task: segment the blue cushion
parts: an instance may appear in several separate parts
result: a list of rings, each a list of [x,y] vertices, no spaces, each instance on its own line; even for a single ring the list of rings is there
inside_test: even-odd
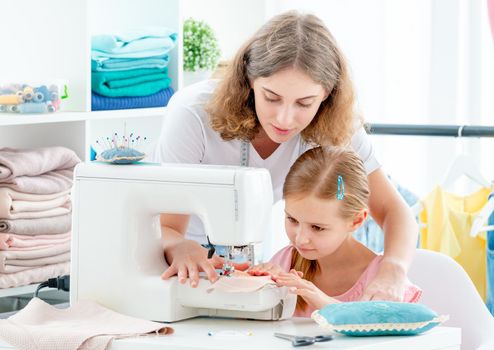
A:
[[[448,316],[439,316],[433,311],[426,306],[421,304],[396,302],[382,301],[369,301],[367,302],[352,302],[332,304],[328,305],[312,314],[312,318],[321,326],[332,331],[352,336],[402,335],[415,335],[426,331],[434,327],[447,320]]]
[[[108,162],[115,164],[128,164],[135,163],[141,160],[145,157],[145,154],[135,149],[127,147],[120,147],[116,148],[112,148],[103,152],[99,156],[98,154],[97,160],[101,161]]]

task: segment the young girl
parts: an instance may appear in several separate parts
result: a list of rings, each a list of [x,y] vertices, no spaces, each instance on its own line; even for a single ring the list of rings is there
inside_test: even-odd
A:
[[[361,299],[364,289],[375,276],[383,256],[377,255],[353,238],[352,234],[365,220],[368,214],[368,201],[370,193],[365,170],[362,162],[355,152],[341,148],[327,148],[317,147],[306,152],[293,164],[286,178],[283,190],[286,217],[285,224],[291,244],[275,254],[270,263],[259,265],[248,270],[251,275],[263,275],[270,274],[279,286],[287,286],[299,296],[295,316],[310,316],[313,311],[333,302],[356,301]],[[406,302],[417,302],[421,295],[421,290],[407,280],[402,300]]]

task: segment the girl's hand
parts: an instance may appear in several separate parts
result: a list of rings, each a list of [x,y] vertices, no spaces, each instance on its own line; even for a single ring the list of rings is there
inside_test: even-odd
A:
[[[279,266],[275,264],[269,263],[263,263],[252,267],[247,271],[249,275],[254,276],[272,276],[272,279],[275,280],[277,276],[281,273],[285,273],[285,271]]]
[[[407,278],[405,273],[402,267],[392,262],[388,262],[384,258],[381,263],[379,271],[372,281],[367,286],[364,291],[361,301],[377,300],[396,301],[402,301],[405,289],[405,285]]]
[[[316,309],[320,309],[326,305],[335,303],[339,303],[339,301],[327,295],[318,288],[311,282],[300,277],[302,273],[293,269],[288,273],[283,273],[279,274],[276,280],[278,286],[284,286],[289,287],[290,291],[302,297],[307,303],[311,307]]]

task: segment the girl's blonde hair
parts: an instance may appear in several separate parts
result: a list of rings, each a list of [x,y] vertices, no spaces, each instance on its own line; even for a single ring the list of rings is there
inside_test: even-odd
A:
[[[219,84],[214,95],[206,107],[209,114],[212,128],[219,133],[224,140],[241,139],[251,141],[259,131],[260,125],[255,112],[254,95],[249,82],[260,77],[268,77],[286,68],[297,68],[309,75],[316,83],[320,84],[329,92],[329,96],[322,102],[313,120],[301,133],[306,142],[318,145],[342,145],[348,142],[354,130],[354,91],[350,80],[346,62],[333,37],[322,21],[317,16],[291,11],[274,17],[257,31],[240,49],[226,70],[224,78]]]
[[[283,198],[297,199],[312,195],[323,200],[336,200],[343,187],[338,187],[338,179],[340,175],[344,188],[344,196],[340,201],[339,214],[342,218],[350,220],[357,214],[368,207],[368,200],[370,194],[366,172],[362,161],[356,153],[347,149],[336,147],[317,147],[307,151],[299,157],[290,169],[285,181],[283,191]],[[311,281],[318,269],[317,260],[309,260],[302,257],[295,249],[290,263],[292,268],[303,273],[304,278]],[[302,298],[298,298],[297,307],[302,310],[306,308],[306,303]]]

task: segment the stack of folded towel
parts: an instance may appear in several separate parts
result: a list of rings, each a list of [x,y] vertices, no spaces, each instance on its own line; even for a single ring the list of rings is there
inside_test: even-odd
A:
[[[36,149],[14,149],[4,148],[0,149],[0,288],[16,287],[46,280],[50,278],[69,273],[70,267],[71,198],[70,193],[72,187],[73,169],[80,160],[72,150],[62,147],[48,147]]]
[[[92,71],[92,110],[102,110],[157,107],[165,106],[173,93],[171,86],[171,80],[168,74],[169,52],[176,44],[177,34],[165,28],[150,28],[112,35],[97,35],[92,37],[91,65]]]

